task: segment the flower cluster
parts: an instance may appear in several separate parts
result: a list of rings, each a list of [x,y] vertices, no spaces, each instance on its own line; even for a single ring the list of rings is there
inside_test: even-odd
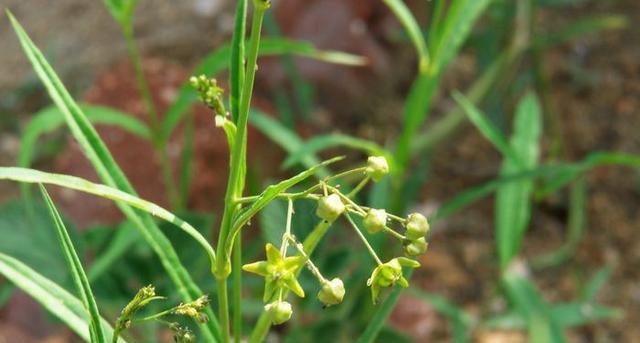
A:
[[[209,299],[206,294],[193,301],[186,303],[182,303],[169,309],[141,318],[134,318],[137,312],[141,310],[152,301],[165,298],[155,294],[155,287],[150,285],[140,289],[131,301],[125,306],[117,320],[114,329],[113,338],[115,343],[120,333],[131,326],[132,323],[151,321],[157,321],[167,326],[173,333],[175,342],[184,343],[196,342],[195,336],[189,328],[178,323],[165,321],[164,317],[168,315],[176,315],[189,317],[201,323],[207,323],[208,317],[204,312],[209,304]]]
[[[386,158],[382,156],[370,156],[364,166],[325,178],[313,186],[299,193],[284,193],[280,196],[288,200],[289,206],[285,231],[282,237],[282,244],[279,249],[270,243],[266,244],[266,260],[243,265],[243,270],[265,277],[264,300],[265,304],[264,308],[273,324],[282,324],[290,319],[293,311],[292,306],[286,299],[287,292],[291,291],[299,297],[305,297],[304,291],[298,282],[297,277],[301,269],[306,266],[319,282],[320,288],[316,297],[325,307],[340,304],[343,300],[346,292],[343,281],[337,277],[330,279],[325,278],[309,257],[308,253],[313,249],[299,242],[291,233],[291,217],[293,213],[293,201],[300,199],[311,199],[317,202],[315,214],[321,220],[318,225],[327,227],[341,217],[345,218],[363,242],[377,264],[366,284],[371,288],[372,302],[377,303],[382,288],[398,285],[408,287],[408,281],[403,275],[403,267],[417,268],[421,265],[413,259],[427,251],[426,235],[429,229],[429,224],[426,218],[418,213],[412,213],[404,219],[389,213],[384,209],[368,208],[357,204],[353,199],[354,195],[370,181],[378,182],[391,171]],[[359,217],[365,231],[370,234],[385,233],[399,240],[403,246],[406,257],[396,257],[383,264],[369,243],[366,237],[352,216]],[[349,192],[343,192],[340,186],[332,185],[334,181],[352,176],[361,176],[361,181]],[[298,254],[287,256],[288,246],[293,247]],[[402,234],[389,226],[398,226],[402,228]]]
[[[227,113],[224,106],[223,97],[223,89],[217,85],[217,80],[213,78],[208,78],[204,75],[200,75],[199,77],[193,76],[189,80],[192,87],[197,91],[201,101],[206,105],[213,110],[216,115],[226,117]]]

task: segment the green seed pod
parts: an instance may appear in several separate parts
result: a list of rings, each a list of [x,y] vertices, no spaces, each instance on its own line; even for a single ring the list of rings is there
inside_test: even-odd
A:
[[[387,215],[385,209],[370,209],[366,215],[363,220],[363,224],[365,228],[369,233],[373,234],[378,232],[384,229],[387,219]]]
[[[367,161],[366,173],[376,182],[380,180],[389,173],[389,166],[387,161],[385,157],[381,156],[370,156]]]
[[[410,257],[416,257],[425,253],[426,253],[428,247],[428,243],[426,241],[425,237],[421,237],[421,238],[409,242],[409,244],[405,245],[404,250],[406,255]]]
[[[264,306],[264,308],[268,315],[274,325],[278,325],[283,323],[287,321],[291,318],[292,312],[292,307],[290,303],[283,301],[277,300]]]
[[[420,238],[425,236],[429,230],[430,227],[426,217],[419,213],[412,213],[407,217],[406,230],[406,237],[411,240],[414,241]]]
[[[345,294],[345,290],[344,285],[342,280],[338,278],[335,278],[329,281],[324,282],[317,296],[319,300],[327,306],[335,305],[341,303]]]
[[[316,211],[316,215],[321,218],[327,221],[331,222],[338,218],[345,210],[345,206],[342,202],[340,198],[337,194],[332,194],[323,197],[318,200],[318,206]]]

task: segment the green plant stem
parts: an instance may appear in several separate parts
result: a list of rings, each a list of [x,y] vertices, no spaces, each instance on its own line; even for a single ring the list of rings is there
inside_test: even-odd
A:
[[[233,337],[235,343],[240,343],[242,335],[242,267],[242,244],[241,233],[239,233],[237,238],[234,242],[233,259],[233,266],[232,270],[233,280],[232,298],[233,306]]]
[[[218,241],[218,256],[221,260],[218,260],[215,272],[218,288],[219,318],[221,326],[223,343],[229,343],[229,322],[227,288],[227,279],[231,271],[231,267],[229,259],[229,252],[233,244],[227,245],[227,238],[231,230],[233,219],[241,207],[237,201],[242,195],[246,172],[246,160],[247,126],[249,110],[257,66],[257,60],[262,22],[265,12],[269,6],[269,2],[262,0],[254,0],[254,8],[252,21],[251,36],[248,51],[248,63],[243,83],[237,122],[237,130],[234,145],[231,154],[230,170],[225,197],[225,206]]]
[[[223,278],[217,278],[217,288],[219,315],[219,319],[221,328],[222,343],[230,343],[229,330],[229,307],[228,302],[227,281],[227,277]]]
[[[375,251],[368,241],[364,235],[352,219],[351,217],[348,213],[344,213],[344,217],[345,216],[352,227],[356,232],[367,248],[369,253],[379,266],[383,264],[379,257],[377,255]]]
[[[142,63],[139,51],[136,44],[131,23],[123,24],[122,29],[125,39],[128,52],[133,65],[137,84],[142,97],[146,112],[148,113],[152,135],[152,141],[157,155],[160,161],[161,171],[171,207],[174,208],[179,204],[179,200],[172,169],[166,148],[169,137],[162,137],[158,112],[155,106],[151,92],[142,67]]]

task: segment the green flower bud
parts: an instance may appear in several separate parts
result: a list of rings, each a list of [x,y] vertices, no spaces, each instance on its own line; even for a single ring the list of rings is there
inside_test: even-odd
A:
[[[405,245],[404,250],[406,255],[410,257],[416,257],[423,254],[427,251],[428,245],[426,241],[425,237],[422,237],[416,240],[410,241],[409,241],[407,245]]]
[[[340,198],[337,194],[332,194],[323,197],[318,200],[318,206],[316,211],[316,215],[321,218],[327,221],[331,222],[338,218],[345,210],[345,206],[342,202]]]
[[[380,180],[389,173],[389,166],[387,161],[385,157],[381,156],[370,156],[367,161],[366,173],[376,182]]]
[[[264,308],[267,313],[273,324],[278,325],[283,323],[289,320],[292,314],[292,308],[291,304],[285,301],[281,301],[277,300],[264,306]]]
[[[397,257],[375,268],[371,276],[367,281],[367,285],[371,287],[372,300],[374,304],[377,302],[381,287],[382,288],[389,287],[395,285],[396,283],[405,288],[409,285],[407,280],[403,277],[402,266],[416,268],[420,266],[419,262],[403,257]]]
[[[342,280],[338,278],[335,278],[330,281],[324,282],[317,296],[319,300],[327,306],[335,305],[341,303],[345,294],[345,290],[344,285]]]
[[[406,228],[406,237],[413,241],[425,236],[429,230],[430,227],[426,217],[419,213],[412,213],[407,217]]]
[[[366,215],[363,220],[364,227],[369,233],[373,234],[383,230],[386,225],[387,217],[386,211],[383,209],[370,209]]]

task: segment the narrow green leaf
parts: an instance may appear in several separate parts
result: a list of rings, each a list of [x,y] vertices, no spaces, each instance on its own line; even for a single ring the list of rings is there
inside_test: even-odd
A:
[[[132,15],[138,0],[104,0],[105,5],[115,20],[122,26],[129,24]]]
[[[559,28],[555,28],[549,33],[538,36],[534,43],[534,45],[547,50],[549,47],[591,34],[607,30],[612,30],[621,29],[627,27],[629,23],[626,17],[619,15],[605,15],[605,16],[582,18],[574,20],[564,26]]]
[[[386,157],[388,161],[392,161],[392,155],[387,151],[376,143],[371,141],[343,134],[333,133],[334,134],[329,134],[317,136],[303,143],[298,149],[288,156],[288,157],[283,163],[283,168],[290,168],[293,166],[323,150],[338,146],[343,146],[354,149],[361,150],[370,155],[382,155]]]
[[[90,319],[89,322],[90,331],[92,334],[92,343],[99,342],[106,342],[109,338],[105,338],[100,321],[100,314],[88,280],[83,268],[64,223],[45,187],[40,184],[40,188],[43,197],[49,209],[52,219],[56,226],[59,240],[73,278],[77,290],[80,295],[86,309],[88,310]]]
[[[535,343],[562,343],[567,341],[562,332],[562,326],[552,317],[551,312],[547,303],[542,297],[531,282],[524,277],[513,273],[505,273],[502,278],[502,283],[507,295],[515,308],[526,320],[529,331],[529,341]]]
[[[89,160],[96,170],[98,175],[107,186],[119,189],[132,195],[136,194],[133,188],[99,136],[80,108],[75,102],[42,54],[33,43],[21,26],[11,14],[7,12],[14,29],[17,34],[23,48],[35,71],[45,86],[50,96],[64,115],[68,126]],[[185,302],[193,301],[203,293],[193,281],[190,275],[181,263],[176,252],[171,243],[158,227],[150,215],[135,212],[130,206],[120,202],[116,203],[128,219],[132,222],[159,257],[163,266]],[[220,340],[220,331],[216,317],[208,307],[205,312],[211,319],[208,323],[201,325],[203,337],[210,340]]]
[[[190,115],[186,123],[184,130],[180,168],[180,180],[179,184],[180,196],[180,208],[182,209],[186,208],[188,200],[191,183],[194,152],[194,120],[193,115]]]
[[[427,67],[429,62],[429,56],[426,43],[416,19],[402,0],[382,0],[388,6],[407,32],[416,50],[416,52],[419,58],[419,69],[424,71]]]
[[[256,214],[281,193],[301,182],[313,175],[323,168],[344,158],[345,157],[336,157],[325,161],[290,178],[273,185],[268,186],[251,205],[242,211],[235,220],[228,241],[232,242],[239,230]]]
[[[585,284],[581,290],[580,295],[580,300],[587,302],[593,302],[600,291],[603,287],[610,280],[612,273],[613,269],[608,266],[598,270],[590,280]]]
[[[262,56],[269,56],[287,54],[291,54],[301,56],[326,62],[354,66],[364,65],[366,61],[363,57],[335,51],[329,51],[316,49],[313,45],[308,42],[302,41],[296,41],[283,38],[265,38],[260,41],[259,54]],[[167,111],[162,124],[162,136],[164,140],[168,139],[186,111],[190,106],[198,101],[197,95],[187,81],[180,88],[177,98]],[[196,75],[204,74],[214,76],[227,68],[232,53],[231,46],[224,45],[203,59],[194,70],[191,74]]]
[[[503,185],[497,190],[496,199],[496,238],[501,267],[506,268],[508,264],[517,253],[529,222],[531,209],[531,196],[533,188],[533,184],[531,180],[522,181]],[[537,163],[539,152],[539,141],[542,129],[540,110],[537,100],[534,95],[528,94],[520,103],[517,109],[514,121],[514,130],[510,142],[511,148],[519,158],[518,162],[508,158],[503,161],[501,176],[517,173],[534,168]]]
[[[455,91],[452,95],[456,102],[460,105],[467,115],[469,119],[476,127],[484,137],[492,143],[497,150],[499,150],[504,157],[513,161],[519,161],[519,158],[513,150],[500,130],[491,123],[487,116],[483,113],[461,93]]]
[[[77,177],[59,174],[48,173],[26,168],[8,167],[0,167],[0,179],[31,183],[42,183],[51,184],[95,195],[118,202],[124,203],[130,206],[172,223],[184,231],[198,242],[208,254],[211,260],[212,265],[215,264],[215,253],[213,249],[206,239],[191,225],[167,210],[151,202],[142,199],[114,188],[99,184],[93,183],[84,179]]]
[[[434,50],[430,52],[432,57],[429,72],[432,76],[440,74],[456,55],[462,44],[467,38],[478,17],[483,13],[492,0],[453,0],[449,6],[445,18],[437,32],[438,36],[434,38]]]
[[[58,285],[17,260],[7,255],[0,253],[0,273],[17,287],[25,292],[37,301],[50,312],[57,317],[76,333],[86,341],[90,342],[89,321],[89,317],[82,301],[75,297]],[[105,337],[110,337],[113,333],[113,329],[105,319],[101,319],[101,324]],[[124,339],[119,339],[119,342],[126,343]]]

